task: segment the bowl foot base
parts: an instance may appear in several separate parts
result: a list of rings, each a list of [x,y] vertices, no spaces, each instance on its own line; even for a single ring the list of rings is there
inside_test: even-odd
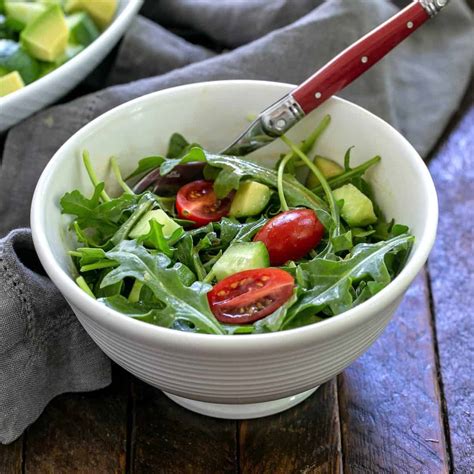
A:
[[[314,393],[320,387],[317,387],[289,397],[276,400],[265,402],[246,404],[220,404],[204,402],[184,398],[168,393],[164,392],[164,394],[176,403],[185,408],[194,412],[211,417],[227,419],[250,419],[263,417],[279,413],[293,407],[306,399]]]

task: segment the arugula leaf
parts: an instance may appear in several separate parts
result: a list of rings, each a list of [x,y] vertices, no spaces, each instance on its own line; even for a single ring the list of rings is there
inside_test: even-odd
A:
[[[243,176],[241,173],[236,173],[235,169],[229,166],[223,165],[220,171],[215,179],[213,187],[217,197],[221,198],[226,196],[233,190],[237,190],[239,187],[240,181]]]
[[[193,147],[182,157],[172,159],[168,159],[163,162],[160,167],[160,175],[164,176],[173,170],[175,166],[192,162],[206,162],[206,157],[202,149],[198,147]]]
[[[92,197],[89,199],[84,196],[79,190],[75,190],[69,193],[67,193],[60,199],[61,212],[64,214],[70,214],[78,217],[89,216],[94,209],[100,204],[100,196],[106,185],[102,182],[95,187]]]
[[[75,251],[69,252],[71,256],[78,258],[81,273],[102,268],[108,268],[106,267],[116,266],[116,262],[107,258],[106,254],[103,249],[97,248],[81,247]]]
[[[135,209],[126,222],[122,224],[120,228],[117,231],[110,240],[112,244],[116,245],[123,240],[126,239],[133,228],[139,221],[143,216],[147,212],[151,209],[156,201],[154,197],[150,192],[145,192],[140,198]]]
[[[168,214],[173,217],[177,216],[176,215],[175,207],[176,197],[174,196],[170,197],[166,196],[156,196],[156,200],[160,208]]]
[[[122,242],[116,247],[107,253],[107,257],[119,262],[119,266],[106,275],[102,281],[101,288],[121,281],[127,277],[131,277],[140,281],[152,291],[156,297],[165,305],[159,310],[161,315],[171,318],[188,322],[200,332],[216,334],[224,334],[223,329],[210,310],[206,295],[212,286],[196,281],[189,287],[184,285],[175,267],[169,267],[171,260],[161,253],[153,254],[149,253],[144,247],[132,240]]]
[[[277,309],[273,313],[258,321],[253,324],[256,333],[272,332],[280,330],[282,324],[284,320],[288,310],[297,300],[297,293],[295,290],[290,298],[290,299]]]
[[[347,150],[344,157],[344,170],[345,172],[349,172],[353,169],[350,166],[351,152],[354,147],[355,146],[352,146],[347,149]]]
[[[224,218],[216,224],[214,226],[220,230],[220,235],[221,247],[224,249],[236,242],[248,242],[268,220],[266,217],[261,217],[257,220],[246,223],[239,223],[236,219]]]
[[[328,307],[334,315],[349,309],[355,304],[350,290],[353,283],[367,278],[385,287],[392,279],[384,258],[391,252],[408,252],[415,237],[404,234],[387,241],[374,244],[360,244],[354,247],[351,256],[347,259],[336,261],[320,258],[316,258],[309,262],[300,264],[297,271],[297,281],[302,287],[302,294],[295,305],[289,310],[287,319],[282,326],[287,326],[292,320],[302,314],[311,312],[315,314]]]
[[[145,173],[159,167],[165,160],[164,156],[156,155],[155,156],[151,156],[143,158],[144,159],[139,160],[137,168],[128,176],[127,175],[126,180],[132,179],[132,178]]]
[[[115,310],[130,317],[147,323],[169,328],[172,326],[175,320],[172,314],[161,311],[161,310],[146,304],[142,302],[132,303],[126,298],[121,295],[114,295],[100,298],[98,300],[110,308]]]
[[[212,223],[209,224],[201,228],[186,232],[182,238],[179,241],[176,247],[176,258],[194,271],[199,281],[200,280],[204,280],[208,272],[202,262],[199,252],[213,248],[217,248],[219,241],[213,229]],[[200,238],[197,243],[194,243],[193,236],[197,236],[202,233],[205,233],[204,237]],[[202,232],[197,233],[199,229]]]
[[[331,238],[332,248],[333,252],[337,253],[343,251],[350,250],[353,246],[352,238],[352,234],[351,230],[337,236]]]
[[[164,226],[155,219],[149,220],[150,228],[148,233],[138,238],[137,241],[139,244],[143,244],[147,247],[155,249],[163,253],[170,258],[173,256],[174,250],[171,246],[171,244],[179,240],[183,233],[183,229],[181,228],[176,229],[168,240],[164,235],[162,230]]]
[[[177,158],[183,155],[186,151],[190,144],[181,134],[177,133],[173,133],[169,140],[168,149],[166,155],[169,158]]]
[[[178,243],[176,249],[176,258],[194,271],[198,278],[202,280],[206,276],[206,271],[199,257],[198,253],[194,251],[194,245],[192,237],[188,232]]]
[[[100,246],[100,241],[105,241],[112,237],[119,229],[127,211],[133,211],[140,197],[124,193],[119,197],[106,202],[100,203],[100,196],[103,190],[104,184],[100,182],[95,188],[93,196],[89,199],[84,196],[80,191],[76,190],[71,193],[67,193],[60,199],[61,212],[65,214],[71,214],[77,217],[73,225],[79,241]],[[82,230],[88,229],[91,231],[86,235]]]
[[[375,227],[372,232],[371,238],[375,241],[385,241],[390,239],[394,237],[408,232],[409,228],[407,226],[395,223],[393,219],[391,221],[387,222],[382,219],[378,219],[380,220],[375,224]]]
[[[116,295],[120,295],[124,287],[124,281],[117,282],[116,284],[111,285],[101,288],[100,284],[103,279],[111,270],[111,268],[106,268],[101,271],[98,276],[95,282],[94,286],[93,291],[97,299]]]

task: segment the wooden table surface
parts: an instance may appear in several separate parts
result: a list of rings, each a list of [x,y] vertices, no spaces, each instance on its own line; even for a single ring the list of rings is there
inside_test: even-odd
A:
[[[146,385],[115,366],[112,387],[87,394],[69,394],[57,397],[20,439],[8,446],[0,446],[0,474],[21,473],[104,473],[123,472],[146,473],[218,473],[222,472],[263,473],[412,473],[473,472],[474,458],[472,413],[474,409],[473,366],[474,247],[474,83],[431,156],[429,166],[439,194],[440,218],[437,242],[427,265],[414,282],[387,329],[369,351],[335,379],[322,386],[305,402],[286,412],[262,419],[235,422],[208,418],[189,412],[173,403],[158,390]]]

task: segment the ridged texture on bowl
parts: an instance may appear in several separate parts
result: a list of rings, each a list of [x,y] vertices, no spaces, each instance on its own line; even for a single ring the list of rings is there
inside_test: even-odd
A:
[[[303,347],[295,346],[294,350],[283,353],[273,353],[256,358],[250,353],[245,357],[236,358],[230,353],[223,352],[217,357],[201,357],[199,353],[187,355],[173,354],[158,347],[147,347],[128,338],[105,329],[99,324],[77,309],[73,308],[77,316],[91,337],[111,359],[142,380],[167,392],[187,398],[216,403],[253,403],[276,399],[296,394],[317,386],[329,380],[339,373],[366,350],[376,339],[388,323],[399,302],[397,301],[381,314],[376,314],[366,323],[325,342]]]

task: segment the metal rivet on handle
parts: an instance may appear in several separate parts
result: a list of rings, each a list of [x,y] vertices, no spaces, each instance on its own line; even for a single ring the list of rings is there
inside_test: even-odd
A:
[[[407,22],[407,28],[412,29],[414,25],[412,21],[408,21],[410,22]]]
[[[316,92],[315,94],[315,98],[318,99],[319,99],[323,96],[322,95],[320,92]]]
[[[368,58],[367,56],[363,56],[361,59],[361,62],[364,63],[364,64],[368,62]]]
[[[284,129],[285,125],[286,125],[286,121],[283,119],[279,119],[276,124],[277,128],[281,130]]]

